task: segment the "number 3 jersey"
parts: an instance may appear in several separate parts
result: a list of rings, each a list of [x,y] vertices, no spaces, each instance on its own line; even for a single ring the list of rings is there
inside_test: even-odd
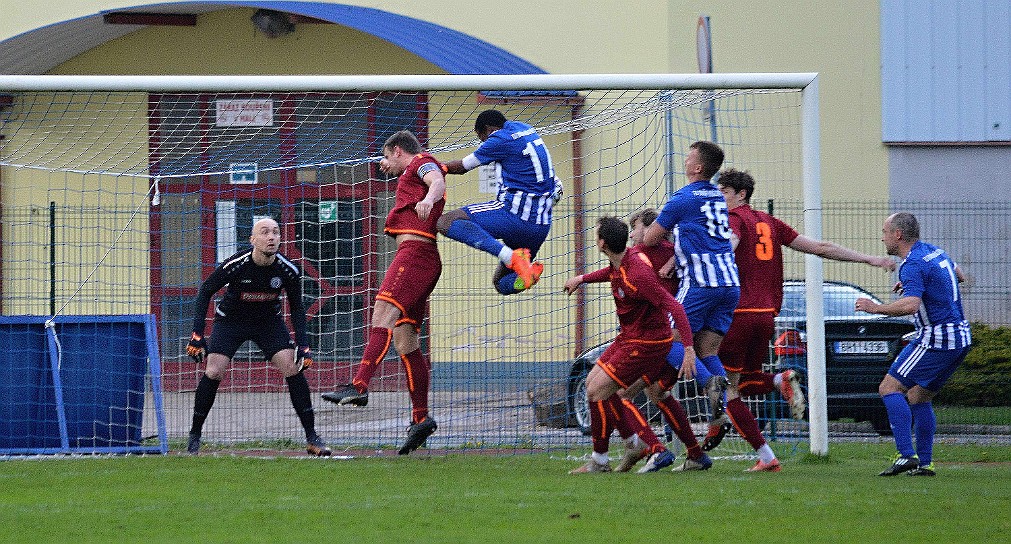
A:
[[[917,241],[899,267],[899,279],[901,283],[903,296],[919,297],[921,301],[920,308],[914,316],[915,323],[919,330],[917,341],[928,348],[944,350],[959,349],[971,345],[970,327],[964,316],[954,262],[942,249],[922,241]]]
[[[731,233],[726,202],[721,192],[712,184],[704,180],[691,183],[675,192],[664,206],[655,222],[674,234],[674,245],[679,277],[682,283],[689,282],[691,286],[706,287],[727,287],[740,285],[731,242]]]
[[[729,217],[731,227],[740,240],[734,253],[738,268],[741,286],[741,296],[736,311],[763,311],[778,314],[782,306],[783,294],[783,254],[782,247],[790,244],[799,236],[798,232],[789,225],[775,217],[760,211],[755,210],[745,204],[730,210]]]

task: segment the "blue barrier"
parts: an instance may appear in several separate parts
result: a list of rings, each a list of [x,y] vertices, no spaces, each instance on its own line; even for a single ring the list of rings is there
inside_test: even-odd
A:
[[[121,453],[168,453],[167,438],[162,400],[160,365],[155,320],[153,314],[108,316],[0,316],[0,454]],[[148,393],[152,399],[157,428],[157,445],[143,445],[148,437],[142,436],[145,404]]]

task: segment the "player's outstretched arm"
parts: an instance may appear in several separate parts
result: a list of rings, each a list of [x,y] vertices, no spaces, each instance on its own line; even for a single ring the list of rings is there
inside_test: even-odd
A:
[[[563,288],[567,295],[573,294],[579,287],[583,282],[583,275],[578,275],[568,279],[564,284]]]
[[[898,317],[915,314],[919,309],[921,304],[921,297],[905,296],[892,302],[884,304],[879,304],[867,298],[858,298],[855,302],[855,310],[864,312]]]
[[[480,160],[475,157],[474,154],[470,154],[462,159],[454,160],[444,163],[444,165],[448,174],[464,174],[480,165]]]
[[[795,250],[838,261],[864,263],[890,271],[895,269],[895,262],[891,258],[867,255],[834,243],[827,241],[816,240],[800,234],[788,247]]]

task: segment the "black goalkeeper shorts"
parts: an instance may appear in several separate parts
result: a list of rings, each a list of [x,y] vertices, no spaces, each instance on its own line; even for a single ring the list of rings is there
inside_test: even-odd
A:
[[[290,337],[289,332],[281,316],[273,316],[267,319],[251,320],[215,319],[211,333],[208,339],[208,353],[215,353],[224,355],[231,359],[243,343],[248,340],[254,342],[264,354],[264,358],[269,361],[277,352],[286,349],[294,349],[294,344]]]

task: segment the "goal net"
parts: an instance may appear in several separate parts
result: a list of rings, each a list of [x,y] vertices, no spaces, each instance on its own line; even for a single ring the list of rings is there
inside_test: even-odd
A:
[[[593,362],[581,355],[615,336],[618,324],[608,288],[589,284],[570,298],[561,289],[567,277],[606,266],[595,245],[596,219],[606,214],[626,218],[638,209],[662,207],[668,194],[685,184],[683,161],[689,145],[696,140],[715,140],[727,151],[725,166],[748,170],[761,182],[763,197],[798,205],[806,196],[802,181],[817,179],[817,122],[811,138],[812,74],[711,74],[683,76],[125,77],[80,76],[0,77],[2,312],[5,316],[155,315],[167,437],[184,440],[192,417],[194,390],[203,369],[185,355],[199,286],[219,262],[246,246],[252,224],[261,217],[274,217],[282,228],[282,253],[302,267],[305,315],[284,317],[307,320],[316,364],[307,370],[319,433],[339,451],[399,446],[411,413],[403,368],[393,348],[371,384],[368,407],[338,407],[318,395],[350,381],[362,355],[374,297],[396,247],[381,229],[393,202],[395,183],[377,169],[383,141],[396,130],[413,130],[426,148],[443,161],[461,158],[480,145],[473,130],[476,114],[491,107],[535,127],[547,145],[565,190],[539,258],[546,267],[540,283],[527,292],[503,298],[491,286],[496,258],[445,238],[438,241],[444,265],[422,332],[422,344],[432,363],[430,407],[440,429],[427,442],[431,448],[586,449],[580,380]],[[204,429],[204,442],[237,448],[304,440],[281,375],[268,365],[256,345],[246,343],[228,369]],[[447,210],[495,198],[499,175],[493,166],[447,178]],[[748,399],[770,438],[791,443],[809,432],[807,423],[794,421],[776,392]],[[701,437],[705,432],[706,406],[693,383],[677,388]],[[732,432],[716,454],[747,454],[752,449]],[[143,437],[157,435],[153,403],[147,403]],[[106,337],[109,352],[117,351],[120,339]]]

